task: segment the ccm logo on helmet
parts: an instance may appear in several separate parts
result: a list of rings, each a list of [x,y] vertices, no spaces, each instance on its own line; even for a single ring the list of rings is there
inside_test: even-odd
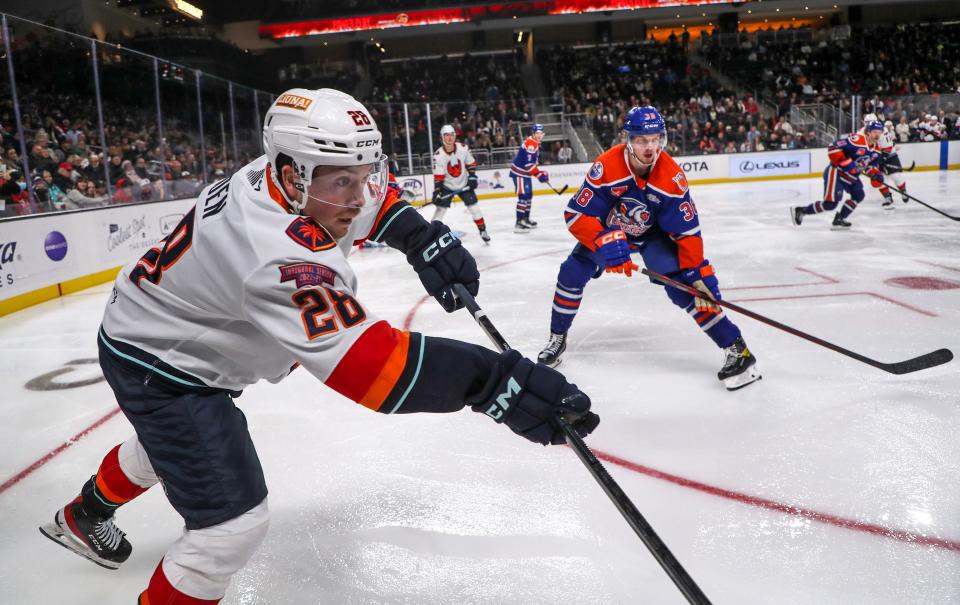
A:
[[[367,140],[357,142],[356,146],[359,148],[366,147],[372,147],[377,146],[381,143],[379,139],[373,139]]]
[[[442,235],[425,249],[422,254],[424,261],[429,263],[432,259],[439,255],[442,249],[447,247],[458,239],[450,231]]]
[[[277,106],[282,106],[289,107],[303,111],[307,110],[313,100],[301,96],[290,94],[282,94],[277,100],[275,104]]]

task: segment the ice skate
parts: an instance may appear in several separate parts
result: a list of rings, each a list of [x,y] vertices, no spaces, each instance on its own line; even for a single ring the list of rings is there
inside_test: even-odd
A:
[[[756,365],[756,359],[747,347],[742,337],[738,337],[736,341],[724,350],[726,355],[723,367],[718,373],[718,377],[729,391],[737,390],[763,378]]]
[[[558,366],[562,361],[561,356],[566,348],[566,333],[556,334],[558,333],[551,333],[550,338],[546,346],[538,355],[538,363],[552,367]]]
[[[799,226],[801,225],[804,216],[803,207],[791,207],[791,219],[794,225]]]
[[[525,222],[527,226],[531,229],[536,229],[538,225],[538,222],[531,220],[528,216],[521,219],[521,222]]]
[[[514,229],[514,233],[527,234],[531,232],[531,227],[522,219],[516,222]]]
[[[64,547],[80,555],[105,568],[116,569],[131,555],[132,546],[123,533],[114,523],[113,515],[106,516],[86,510],[84,506],[84,496],[81,495],[58,511],[52,523],[46,524],[39,528],[42,534]],[[84,492],[92,489],[92,478],[84,488]]]
[[[881,205],[882,208],[887,211],[893,211],[895,207],[893,198],[892,194],[888,194],[884,196],[884,200]]]
[[[852,224],[842,218],[839,212],[834,215],[831,228],[833,230],[846,230],[853,226]]]
[[[481,238],[484,243],[488,245],[491,240],[491,238],[489,234],[486,229],[480,229],[479,232]]]

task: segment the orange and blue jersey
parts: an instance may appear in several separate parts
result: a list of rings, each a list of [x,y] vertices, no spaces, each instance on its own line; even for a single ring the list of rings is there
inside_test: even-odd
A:
[[[662,151],[646,179],[635,176],[630,168],[625,145],[619,144],[599,156],[590,169],[579,191],[570,199],[564,214],[567,227],[580,243],[592,251],[596,249],[595,239],[604,230],[614,228],[622,230],[633,247],[640,248],[654,234],[659,233],[665,235],[676,244],[679,269],[699,267],[704,263],[703,246],[696,207],[690,196],[685,173],[669,154]]]
[[[536,176],[540,171],[538,165],[538,161],[540,144],[532,137],[527,137],[515,156],[510,168],[510,174],[519,177],[529,177]]]
[[[828,157],[831,165],[837,168],[837,176],[846,183],[855,183],[862,172],[867,172],[872,169],[879,170],[879,164],[883,153],[879,145],[871,144],[865,134],[857,132],[833,142],[828,148]]]

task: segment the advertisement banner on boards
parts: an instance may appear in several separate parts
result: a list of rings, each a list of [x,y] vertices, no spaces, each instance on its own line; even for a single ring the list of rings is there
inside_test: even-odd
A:
[[[729,178],[744,178],[809,174],[811,170],[810,161],[810,153],[806,151],[793,152],[729,155]]]

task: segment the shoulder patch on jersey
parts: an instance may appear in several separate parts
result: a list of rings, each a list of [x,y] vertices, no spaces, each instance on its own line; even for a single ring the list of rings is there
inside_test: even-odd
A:
[[[671,178],[677,186],[682,192],[686,193],[689,187],[684,173],[681,171]]]
[[[628,186],[617,186],[611,188],[611,195],[618,198],[622,196],[626,193],[629,188]]]
[[[279,266],[280,276],[280,282],[283,283],[288,281],[295,280],[297,289],[307,286],[316,286],[324,284],[333,285],[336,275],[335,271],[324,265],[308,262],[300,262]]]
[[[313,219],[309,217],[299,217],[292,221],[286,230],[286,234],[295,242],[308,249],[314,252],[330,249],[336,246],[336,242],[322,226]]]
[[[599,180],[603,173],[603,164],[597,160],[591,167],[588,176],[591,180]]]

